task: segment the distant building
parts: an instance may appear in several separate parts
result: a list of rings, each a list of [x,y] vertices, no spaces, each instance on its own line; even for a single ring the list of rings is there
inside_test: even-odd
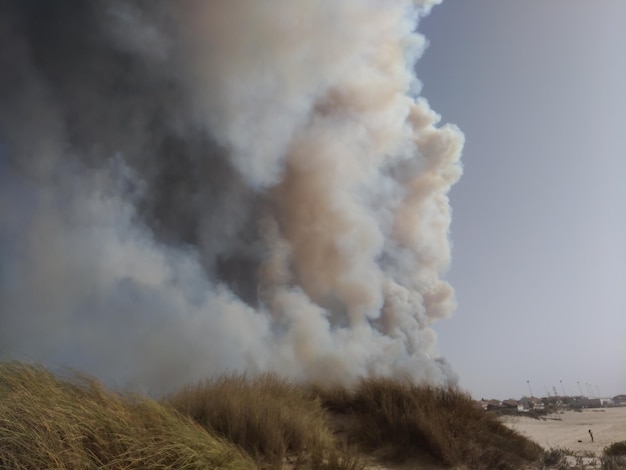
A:
[[[502,404],[503,403],[498,400],[494,399],[490,400],[487,400],[486,407],[485,409],[488,410],[493,410],[500,409],[503,407]]]
[[[597,408],[602,407],[601,399],[593,398],[581,397],[574,401],[571,406],[574,408]]]
[[[613,404],[616,406],[626,406],[626,395],[622,394],[621,394],[614,397],[613,398]]]
[[[524,396],[518,403],[518,410],[522,411],[539,410],[544,410],[545,406],[542,400],[538,398],[534,397],[528,397]]]

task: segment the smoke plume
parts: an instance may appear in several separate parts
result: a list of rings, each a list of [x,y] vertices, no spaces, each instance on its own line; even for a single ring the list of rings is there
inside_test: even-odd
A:
[[[462,135],[454,126],[438,126],[439,117],[420,96],[413,66],[426,41],[414,29],[436,0],[106,0],[8,0],[0,3],[0,356],[80,368],[118,385],[137,384],[156,393],[218,372],[272,370],[297,380],[344,382],[366,375],[400,376],[441,385],[454,380],[454,374],[438,352],[431,324],[455,309],[454,290],[440,277],[450,263],[448,190],[459,178]]]

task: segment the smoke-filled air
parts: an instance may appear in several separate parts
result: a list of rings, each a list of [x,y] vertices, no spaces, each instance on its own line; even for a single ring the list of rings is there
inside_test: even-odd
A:
[[[459,159],[464,137],[456,127],[443,124],[420,95],[416,64],[426,40],[416,32],[419,20],[437,0],[106,0],[9,0],[0,2],[0,357],[80,369],[119,386],[137,386],[158,394],[211,375],[235,371],[275,371],[291,379],[348,383],[361,376],[392,376],[441,385],[456,381],[454,372],[438,351],[432,323],[455,310],[454,289],[442,278],[450,262],[448,191],[461,175]]]

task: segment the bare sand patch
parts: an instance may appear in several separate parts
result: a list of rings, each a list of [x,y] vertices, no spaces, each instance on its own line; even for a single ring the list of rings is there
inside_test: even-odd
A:
[[[600,456],[604,448],[614,442],[626,440],[626,407],[586,409],[581,412],[571,411],[551,415],[539,420],[528,417],[511,416],[503,418],[503,422],[509,427],[519,432],[533,440],[547,450],[553,448],[567,448],[578,454],[591,453]],[[592,431],[594,438],[593,443],[588,431]]]

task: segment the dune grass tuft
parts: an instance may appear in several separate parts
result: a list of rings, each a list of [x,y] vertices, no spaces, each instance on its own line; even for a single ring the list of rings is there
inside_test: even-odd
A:
[[[601,466],[602,470],[617,470],[626,468],[626,441],[617,441],[604,448],[602,457],[601,458]]]
[[[614,443],[604,448],[603,453],[608,456],[626,456],[626,441],[619,441]]]
[[[256,468],[251,460],[233,445],[208,433],[190,420],[169,407],[147,398],[124,396],[110,392],[94,379],[76,374],[64,381],[43,368],[12,362],[0,363],[0,468],[15,469],[40,469],[45,468],[68,469],[212,469],[216,468],[240,470]]]
[[[269,373],[251,378],[241,375],[234,375],[217,378],[184,389],[167,399],[178,411],[191,417],[208,430],[224,437],[242,447],[262,465],[279,466],[287,457],[299,464],[320,468],[354,468],[359,466],[352,458],[340,456],[325,410],[321,406],[320,400],[302,387],[289,382],[273,374]]]
[[[368,450],[380,453],[383,457],[398,460],[404,460],[426,454],[435,460],[448,466],[468,465],[472,468],[499,469],[514,469],[538,460],[542,454],[541,447],[505,426],[495,417],[475,407],[469,395],[455,388],[438,388],[426,386],[416,386],[401,380],[378,378],[362,380],[352,391],[343,387],[317,388],[316,392],[330,412],[346,417],[348,422],[347,435],[351,441],[358,443]]]

